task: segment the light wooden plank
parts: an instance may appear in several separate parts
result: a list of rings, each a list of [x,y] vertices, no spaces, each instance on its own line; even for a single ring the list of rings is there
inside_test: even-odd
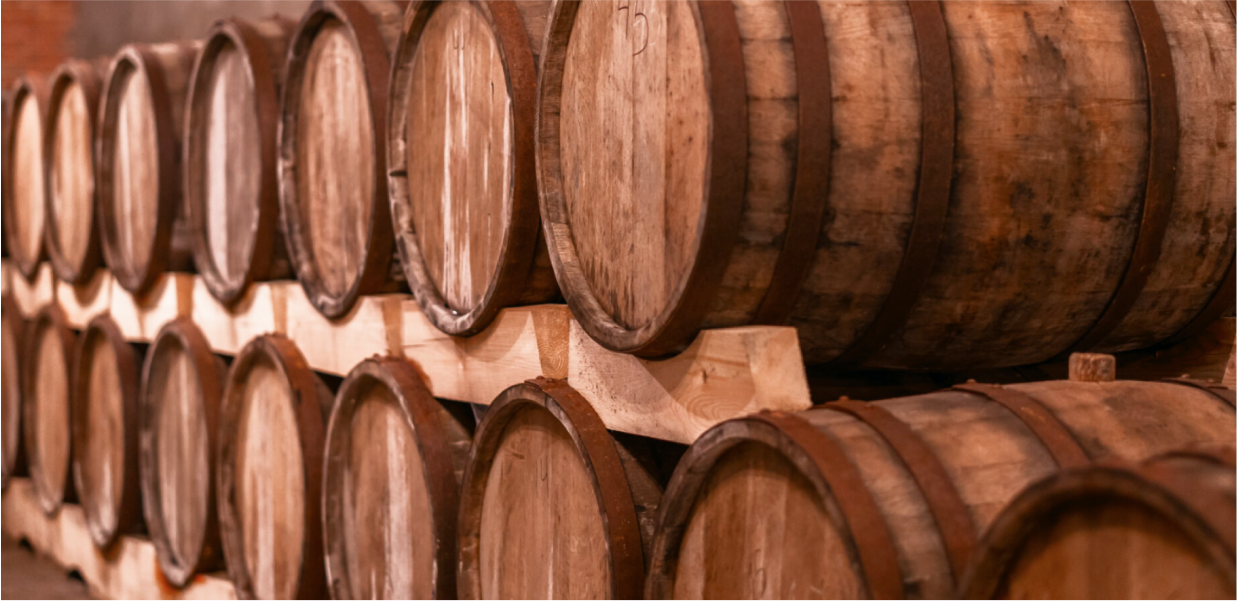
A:
[[[106,555],[93,546],[87,530],[83,512],[79,505],[65,504],[55,516],[48,518],[41,512],[31,480],[16,477],[11,481],[2,501],[4,534],[14,539],[25,539],[38,551],[48,556],[66,569],[78,571],[89,587],[92,597],[113,599],[237,599],[232,585],[223,573],[196,576],[186,588],[179,590],[170,586],[159,574],[155,548],[145,537],[122,536],[113,551]]]
[[[59,280],[55,281],[56,297],[65,313],[71,328],[83,329],[95,316],[110,311],[113,286],[117,286],[109,272],[98,269],[89,281],[76,286]]]
[[[33,281],[26,280],[16,268],[6,261],[6,280],[9,286],[8,291],[12,296],[22,314],[28,318],[34,315],[45,305],[55,300],[56,296],[56,289],[54,276],[49,263],[41,263]]]
[[[194,322],[201,330],[216,353],[235,355],[253,338],[268,333],[286,333],[286,290],[290,287],[300,288],[295,282],[276,282],[251,286],[241,298],[230,308],[224,306],[211,295],[202,278],[195,278],[192,293],[192,314]]]
[[[130,340],[147,342],[152,340],[164,324],[180,316],[192,316],[194,275],[185,273],[166,273],[161,275],[149,292],[139,298],[132,295],[118,285],[114,287],[111,306],[112,317],[126,338]]]
[[[316,311],[299,285],[289,284],[284,287],[286,314],[286,335],[295,341],[308,362],[316,370],[342,376],[347,374],[357,363],[376,354],[398,353],[400,348],[399,314],[408,295],[393,294],[363,297],[349,313],[338,319],[328,319]]]

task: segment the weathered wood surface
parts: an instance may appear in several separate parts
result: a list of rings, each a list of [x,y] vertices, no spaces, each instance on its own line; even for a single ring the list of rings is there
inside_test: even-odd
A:
[[[121,287],[136,293],[146,293],[162,272],[192,270],[191,238],[183,214],[182,159],[185,101],[193,62],[202,46],[201,42],[177,42],[162,44],[125,46],[113,61],[104,90],[98,125],[97,172],[97,194],[101,236],[105,258]]]
[[[783,3],[739,2],[734,4],[562,2],[554,9],[543,48],[537,143],[542,210],[557,278],[583,328],[608,348],[652,357],[682,350],[701,328],[780,322],[798,327],[807,363],[946,371],[1039,363],[1071,350],[1121,351],[1151,346],[1232,305],[1231,283],[1221,290],[1234,256],[1234,18],[1225,2],[1146,4],[1140,26],[1128,3]]]
[[[326,420],[334,395],[312,371],[295,345],[283,335],[268,335],[252,340],[240,353],[230,369],[218,429],[218,462],[216,469],[216,502],[228,571],[240,597],[270,599],[321,599],[327,594],[321,530],[322,476]]]
[[[212,27],[194,66],[188,98],[188,123],[185,136],[185,206],[193,240],[195,263],[211,292],[224,303],[232,303],[241,297],[250,282],[294,277],[279,228],[278,182],[276,161],[279,96],[283,84],[284,56],[295,22],[278,17],[261,21],[221,20]]]
[[[140,437],[140,474],[143,509],[148,531],[157,552],[159,568],[170,583],[181,587],[199,573],[222,569],[224,565],[216,508],[215,483],[215,457],[221,400],[227,368],[222,359],[213,355],[201,331],[186,318],[178,318],[162,328],[148,351],[142,374]]]
[[[479,425],[461,491],[458,582],[460,598],[638,598],[644,577],[644,540],[653,534],[642,516],[655,514],[661,494],[661,484],[613,439],[584,400],[563,382],[540,379],[508,388],[494,402]]]
[[[100,263],[101,257],[95,207],[95,146],[96,118],[103,81],[109,66],[107,58],[91,61],[71,60],[58,67],[51,77],[43,161],[46,168],[45,221],[45,238],[46,252],[59,280],[78,283],[88,280]]]
[[[224,574],[201,575],[182,589],[169,586],[151,566],[157,561],[153,545],[143,538],[135,536],[121,536],[112,550],[105,553],[91,543],[82,509],[76,505],[65,505],[55,516],[47,517],[41,511],[33,485],[29,479],[19,478],[5,492],[2,499],[3,533],[14,540],[26,540],[37,550],[67,570],[76,570],[88,586],[92,596],[108,599],[236,599],[233,587]]]
[[[1137,460],[1188,445],[1231,444],[1237,425],[1232,406],[1211,392],[1174,383],[1053,381],[985,389],[1004,400],[1000,403],[978,393],[982,385],[967,385],[930,394],[868,403],[836,402],[799,414],[773,412],[724,423],[704,434],[683,458],[663,501],[646,594],[650,598],[767,598],[879,597],[952,598],[977,538],[1021,489],[1062,469],[1116,456]],[[1022,418],[1003,403],[1030,403],[1030,418]],[[1036,419],[1036,407],[1048,417]]]
[[[425,387],[416,365],[401,358],[370,358],[353,369],[339,389],[327,432],[322,504],[327,576],[333,598],[396,599],[456,598],[456,527],[459,485],[471,445],[472,415],[462,419],[434,399]]]
[[[397,41],[406,3],[386,1],[350,2],[325,1],[312,4],[290,43],[279,139],[280,203],[291,258],[299,279],[315,307],[327,316],[338,317],[348,312],[361,295],[390,291],[392,272],[399,273],[397,262],[393,262],[393,244],[385,174],[387,101],[390,67],[389,56]]]
[[[28,471],[35,485],[44,511],[49,515],[58,510],[62,502],[74,500],[74,487],[69,475],[71,456],[70,389],[71,375],[70,371],[75,335],[69,328],[62,311],[55,305],[47,305],[36,314],[23,334],[22,351],[26,360],[23,377],[22,439]]]
[[[551,302],[559,293],[541,232],[533,158],[533,141],[536,94],[536,65],[550,1],[515,2],[419,3],[406,13],[399,45],[394,57],[387,164],[390,171],[391,217],[402,264],[411,289],[430,321],[448,334],[469,336],[483,331],[503,307]]]
[[[140,531],[142,514],[139,478],[139,367],[141,358],[110,318],[103,314],[92,320],[78,337],[71,367],[70,425],[73,481],[92,542],[101,549],[109,549],[120,535]]]
[[[27,323],[6,291],[0,302],[3,307],[0,317],[0,376],[0,419],[2,423],[0,433],[0,465],[2,476],[1,486],[7,488],[10,478],[26,474],[22,434],[23,389],[22,385],[23,367],[28,361],[24,354],[25,338],[22,333]]]
[[[44,154],[43,150],[48,94],[48,81],[43,77],[33,75],[20,78],[13,93],[10,125],[2,142],[5,146],[7,158],[4,164],[3,195],[2,201],[4,226],[13,262],[27,279],[33,277],[44,254],[43,240],[45,223]]]
[[[1020,494],[999,516],[977,550],[959,597],[974,599],[1045,598],[1140,599],[1168,598],[1227,599],[1237,594],[1237,574],[1235,570],[1234,525],[1237,521],[1231,446],[1227,462],[1214,457],[1184,454],[1161,457],[1139,465],[1116,463],[1062,473],[1037,484]]]

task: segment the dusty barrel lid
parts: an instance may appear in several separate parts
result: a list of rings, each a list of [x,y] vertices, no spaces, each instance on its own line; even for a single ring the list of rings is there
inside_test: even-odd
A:
[[[391,214],[404,273],[426,316],[440,329],[452,335],[473,335],[483,330],[504,306],[548,301],[558,294],[541,236],[533,151],[537,75],[536,58],[550,2],[481,2],[453,3],[421,2],[407,12],[393,68],[387,148]]]
[[[112,61],[104,90],[98,126],[96,157],[97,170],[96,189],[98,217],[104,254],[113,274],[124,288],[132,292],[143,292],[175,261],[173,239],[174,225],[181,214],[182,190],[181,171],[182,119],[188,75],[200,44],[196,42],[178,42],[165,44],[124,46]]]
[[[70,402],[72,375],[70,371],[75,335],[69,328],[63,311],[55,304],[42,308],[23,333],[26,362],[23,386],[23,441],[28,470],[34,482],[40,505],[47,515],[56,513],[63,502],[74,500],[73,487],[69,474],[71,457],[70,416]]]
[[[25,474],[25,461],[22,440],[22,402],[23,394],[22,381],[24,377],[22,369],[26,362],[23,331],[26,325],[18,308],[10,295],[6,294],[0,300],[3,307],[0,317],[0,379],[0,400],[2,404],[2,416],[0,422],[2,429],[2,439],[0,449],[2,453],[2,470],[3,486],[6,487],[12,476]]]
[[[455,598],[456,534],[459,477],[471,445],[471,430],[431,396],[414,364],[398,357],[367,359],[352,370],[338,392],[327,433],[322,510],[327,575],[333,598]]]
[[[131,531],[141,523],[141,508],[138,466],[139,443],[138,428],[139,403],[138,356],[110,317],[105,314],[92,319],[78,338],[73,361],[71,407],[72,469],[75,486],[91,540],[98,548],[108,548],[120,534]]]
[[[295,344],[282,335],[271,334],[255,338],[242,349],[229,370],[219,425],[216,476],[217,507],[229,575],[240,598],[320,598],[327,594],[322,550],[321,519],[322,478],[326,419],[333,395],[310,368]]]
[[[217,518],[214,473],[218,423],[226,367],[221,359],[213,355],[203,333],[187,318],[181,317],[163,326],[147,351],[143,367],[140,400],[140,478],[145,521],[157,554],[159,568],[173,586],[185,586],[195,573],[221,568],[223,559]]]
[[[33,277],[39,262],[44,256],[45,199],[44,158],[43,147],[48,95],[47,80],[37,76],[25,76],[17,81],[10,110],[10,123],[4,143],[7,157],[3,175],[3,220],[11,256],[18,270],[28,279]]]
[[[616,445],[593,408],[575,391],[562,382],[542,378],[508,388],[495,399],[479,425],[463,483],[461,495],[458,587],[461,598],[639,598],[644,579],[644,558],[640,525],[631,487]]]
[[[214,23],[194,66],[187,103],[184,154],[185,205],[194,240],[195,261],[211,294],[226,304],[237,300],[251,281],[266,279],[283,253],[283,241],[279,233],[279,211],[277,169],[277,129],[279,118],[279,95],[283,81],[284,55],[294,22],[278,17],[260,21],[225,19]]]
[[[92,61],[71,60],[59,66],[52,75],[43,148],[43,163],[46,170],[45,185],[45,241],[47,255],[58,278],[73,283],[85,281],[100,264],[101,254],[96,226],[95,195],[95,147],[96,119],[103,78],[107,74],[108,62],[105,58]]]
[[[1004,508],[983,539],[957,596],[970,599],[1091,597],[1096,598],[1228,598],[1237,590],[1237,552],[1234,541],[1237,517],[1234,507],[1235,480],[1232,447],[1218,453],[1189,451],[1166,455],[1138,464],[1115,460],[1085,468],[1061,472],[1028,488]]]
[[[381,291],[389,276],[393,245],[386,183],[385,152],[388,82],[390,74],[389,52],[396,39],[405,4],[393,2],[317,2],[305,14],[290,42],[281,114],[279,149],[280,204],[289,255],[311,303],[327,317],[338,317],[351,309],[358,296]]]

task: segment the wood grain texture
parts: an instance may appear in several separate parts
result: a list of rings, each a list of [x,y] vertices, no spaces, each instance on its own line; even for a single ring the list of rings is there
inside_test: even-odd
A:
[[[138,356],[109,317],[102,316],[91,321],[78,339],[72,365],[71,429],[73,482],[95,546],[105,549],[112,547],[118,535],[140,530],[141,506],[138,467],[139,444],[138,425]]]
[[[26,474],[22,440],[22,413],[23,407],[22,368],[28,360],[23,356],[24,338],[22,334],[25,322],[11,297],[6,293],[0,302],[3,306],[3,312],[0,316],[0,393],[0,419],[2,419],[0,446],[3,485],[6,489],[11,477]]]
[[[83,283],[91,277],[100,260],[99,242],[95,219],[95,132],[102,78],[106,75],[108,64],[106,58],[92,61],[71,60],[61,66],[52,74],[44,149],[48,188],[45,196],[46,228],[46,251],[59,279],[74,283]]]
[[[1210,458],[1185,455],[1155,459],[1139,465],[1114,462],[1092,468],[1063,473],[1039,483],[1020,494],[997,519],[976,556],[960,595],[966,598],[1159,598],[1174,596],[1206,599],[1231,597],[1237,589],[1233,566],[1234,480],[1232,467]]]
[[[43,255],[43,232],[45,223],[43,161],[44,157],[43,144],[48,89],[46,79],[39,77],[25,77],[18,81],[12,102],[10,127],[4,143],[9,151],[5,166],[4,199],[6,230],[10,239],[10,251],[23,275],[32,278]]]
[[[33,321],[28,334],[24,332],[24,353],[29,358],[23,380],[23,393],[22,437],[29,471],[37,489],[42,508],[49,515],[54,514],[65,500],[73,500],[73,484],[69,478],[71,454],[70,417],[70,390],[71,374],[69,368],[75,335],[67,327],[61,310],[52,304],[39,311]]]
[[[1048,360],[1079,341],[1107,308],[1131,261],[1146,192],[1149,137],[1148,80],[1140,36],[1127,3],[942,3],[956,115],[951,191],[940,250],[910,313],[859,367],[949,370],[1029,364]],[[797,102],[797,58],[780,4],[733,3],[742,56],[748,126],[746,184],[736,238],[706,251],[694,247],[693,236],[709,230],[688,219],[675,230],[649,214],[673,218],[680,203],[706,215],[724,208],[694,194],[672,194],[656,154],[642,164],[645,139],[619,123],[638,116],[662,137],[673,130],[656,126],[673,76],[650,75],[657,86],[608,89],[644,72],[629,66],[681,43],[657,11],[702,12],[682,4],[562,5],[547,35],[537,148],[547,230],[565,295],[587,332],[608,348],[652,357],[682,350],[700,329],[749,324],[772,285],[770,269],[784,245],[797,166],[811,162],[793,152],[804,118]],[[837,358],[861,338],[890,299],[896,268],[907,254],[921,168],[924,97],[914,19],[905,3],[819,2],[831,87],[831,155],[824,215],[814,253],[795,260],[812,262],[786,323],[799,329],[806,361],[813,365]],[[1102,352],[1132,350],[1162,342],[1187,325],[1214,296],[1232,259],[1232,127],[1232,14],[1221,2],[1159,4],[1177,79],[1180,154],[1167,237],[1127,318],[1092,350]],[[725,269],[700,302],[685,303],[673,295],[705,256]],[[606,45],[628,21],[602,17],[632,15],[636,42],[643,48],[645,18],[651,44],[636,57]],[[683,20],[709,65],[726,44],[705,37],[702,21]],[[689,122],[717,129],[716,99],[709,95]],[[715,139],[693,136],[702,156],[711,157],[721,148]],[[633,186],[647,177],[650,193],[635,194]],[[652,203],[637,214],[629,197]],[[664,161],[666,173],[691,161]]]
[[[864,489],[878,509],[876,526],[887,531],[900,584],[893,590],[912,598],[950,598],[962,573],[952,569],[937,519],[907,462],[870,424],[826,406],[797,414],[803,430],[793,433],[769,421],[770,414],[727,422],[705,433],[687,454],[668,487],[660,519],[646,594],[652,598],[692,593],[691,583],[725,570],[725,582],[736,583],[723,596],[819,596],[804,579],[780,579],[762,566],[820,557],[797,547],[767,546],[765,541],[778,541],[790,527],[809,528],[797,522],[811,513],[792,513],[800,504],[771,504],[763,492],[793,490],[797,479],[786,474],[788,464],[811,482],[817,500],[826,508],[813,528],[841,532],[843,542],[828,563],[800,573],[821,575],[828,587],[855,581],[864,595],[889,582],[873,582],[865,576],[871,567],[856,560],[865,551],[856,541],[870,533],[855,524],[855,514],[842,512],[839,472],[825,470],[808,448],[812,430],[838,445],[844,461],[854,468],[859,480],[845,485]],[[910,428],[940,463],[955,488],[966,515],[954,516],[973,526],[972,536],[983,531],[1022,488],[1060,469],[1044,445],[1012,411],[981,396],[957,389],[872,403]],[[1237,425],[1231,407],[1206,392],[1178,391],[1169,384],[1120,381],[1103,383],[1051,381],[1004,387],[1032,397],[1068,430],[1091,461],[1115,457],[1145,458],[1186,445],[1228,444]],[[719,510],[736,517],[759,510],[762,519],[753,523],[734,517],[724,543],[710,545],[711,554],[695,551],[703,541],[686,539],[686,533],[709,531],[709,518]],[[729,466],[747,461],[756,469],[751,451],[725,458],[755,444],[782,460],[757,474]],[[762,495],[738,493],[752,478],[760,478]],[[677,578],[689,578],[681,587]]]
[[[551,301],[558,295],[540,233],[532,165],[532,148],[537,46],[543,33],[548,2],[527,2],[517,6],[483,2],[455,3],[422,2],[407,14],[395,60],[388,164],[391,172],[391,209],[402,260],[409,283],[432,322],[448,333],[467,336],[480,332],[503,306]]]
[[[455,523],[458,510],[457,491],[471,441],[469,429],[428,394],[413,363],[395,358],[373,358],[357,366],[342,385],[333,410],[328,435],[323,504],[327,572],[333,596],[343,598],[455,598]]]

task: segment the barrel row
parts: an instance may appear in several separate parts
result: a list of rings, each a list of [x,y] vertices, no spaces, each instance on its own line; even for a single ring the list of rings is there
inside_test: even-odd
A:
[[[165,269],[198,269],[217,298],[234,304],[254,280],[297,276],[317,310],[332,318],[346,314],[361,295],[410,289],[432,322],[450,335],[477,335],[503,307],[566,300],[585,332],[610,350],[657,358],[684,349],[702,328],[784,323],[798,329],[806,362],[838,368],[942,370],[1034,364],[1086,350],[1117,352],[1185,339],[1233,307],[1234,288],[1237,34],[1231,2],[1043,2],[1024,7],[995,2],[637,2],[315,3],[300,21],[222,21],[200,42],[128,47],[108,64],[71,62],[46,80],[30,76],[15,88],[6,144],[5,223],[13,259],[28,277],[45,254],[63,280],[82,281],[103,256],[123,287],[141,292]]]
[[[721,423],[688,448],[608,431],[588,403],[565,382],[541,378],[511,387],[496,398],[477,422],[465,405],[433,399],[416,364],[396,357],[362,361],[341,383],[314,373],[292,341],[276,334],[255,338],[231,361],[213,354],[198,328],[185,318],[168,323],[148,346],[128,343],[105,314],[76,334],[53,305],[23,323],[10,305],[3,313],[4,356],[4,478],[27,469],[45,512],[74,499],[82,505],[91,539],[104,549],[125,533],[149,533],[167,581],[182,587],[196,574],[226,568],[239,596],[263,598],[452,598],[950,597],[1004,595],[1128,596],[1134,591],[1103,586],[1167,586],[1176,571],[1202,596],[1232,596],[1233,443],[1237,430],[1232,389],[1190,379],[1149,382],[1113,381],[1112,357],[1076,355],[1069,380],[999,386],[971,383],[928,394],[871,402],[840,399],[799,414],[768,412]],[[1061,566],[1050,557],[1089,548],[1107,567],[1160,561],[1163,546],[1174,559],[1127,582],[1102,579],[1088,562],[1066,580],[1042,575]],[[1113,544],[1101,530],[1114,524],[1139,543]],[[1096,543],[1074,541],[1077,524],[1096,524]],[[1202,460],[1225,465],[1224,469],[1189,467]],[[1103,551],[1114,544],[1126,555]]]

